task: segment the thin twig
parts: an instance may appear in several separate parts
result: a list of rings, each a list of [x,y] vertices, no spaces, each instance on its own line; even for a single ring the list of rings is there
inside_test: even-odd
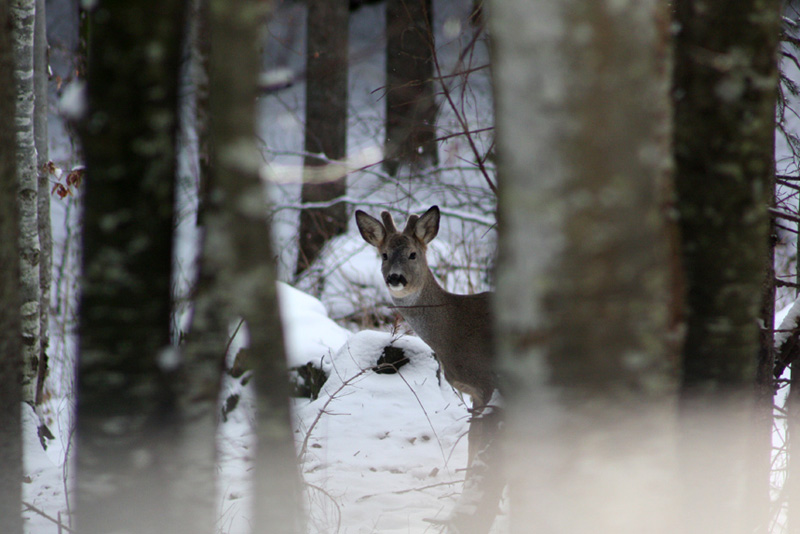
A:
[[[68,532],[77,532],[66,525],[65,525],[57,519],[49,515],[40,509],[36,507],[29,503],[23,501],[22,503],[27,509],[48,520],[57,525],[61,529],[65,530]]]
[[[240,319],[240,320],[236,327],[234,331],[229,337],[228,341],[225,348],[224,355],[227,355],[233,342],[244,322],[244,319]]]
[[[473,138],[469,133],[470,129],[465,119],[458,109],[452,97],[448,84],[444,81],[442,71],[438,59],[437,54],[433,52],[432,58],[441,87],[446,100],[450,106],[463,131],[475,158],[477,164],[487,184],[496,197],[498,192],[496,186],[489,175],[485,165],[483,156],[480,154]]]
[[[445,453],[442,443],[430,418],[425,408],[416,392],[410,385],[404,376],[399,372],[397,374],[403,381],[414,396],[422,410],[422,411],[425,416],[431,430],[435,437],[440,448],[445,467],[449,469],[447,456]]]
[[[775,278],[775,285],[778,287],[783,287],[800,288],[800,284],[793,282],[786,281],[779,278]],[[777,329],[776,332],[778,331]]]
[[[298,454],[298,461],[301,461],[306,452],[311,433],[323,415],[327,413],[326,410],[329,404],[336,398],[337,394],[341,391],[353,381],[373,369],[368,368],[363,370],[344,381],[340,387],[330,395],[318,413],[311,425],[309,426],[300,448],[300,452]]]
[[[444,141],[454,137],[463,136],[468,136],[474,134],[481,133],[489,131],[492,131],[496,128],[492,127],[487,127],[469,131],[459,132],[443,136],[437,137],[436,141]]]
[[[768,208],[769,213],[775,217],[787,220],[798,223],[800,223],[800,218],[796,215],[774,208]]]
[[[308,482],[304,483],[309,487],[318,491],[328,498],[333,504],[337,512],[337,524],[336,529],[332,534],[337,534],[341,531],[341,526],[342,514],[340,506],[336,499],[327,491],[319,486]]]
[[[364,495],[358,498],[357,503],[374,497],[384,495],[399,495],[414,492],[424,491],[428,489],[445,486],[461,484],[465,481],[462,479],[459,480],[440,482],[424,486],[388,492],[375,493]]]

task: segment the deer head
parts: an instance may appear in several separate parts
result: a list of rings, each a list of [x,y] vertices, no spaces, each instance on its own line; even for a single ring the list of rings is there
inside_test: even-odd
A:
[[[399,233],[390,213],[386,211],[381,213],[382,222],[360,210],[355,213],[358,228],[365,241],[377,248],[382,258],[382,272],[384,280],[393,298],[405,298],[422,290],[431,278],[426,256],[427,245],[435,238],[439,230],[440,212],[438,206],[433,206],[421,216],[413,215],[409,216],[404,230]]]

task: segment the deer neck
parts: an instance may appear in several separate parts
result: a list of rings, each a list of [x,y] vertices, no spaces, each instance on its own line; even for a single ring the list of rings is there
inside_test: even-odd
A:
[[[419,291],[402,298],[391,297],[398,311],[410,325],[417,335],[436,350],[437,339],[441,333],[447,314],[447,304],[450,294],[440,286],[429,269],[426,274],[425,282]]]
[[[442,303],[448,293],[439,285],[430,269],[425,272],[425,277],[421,288],[416,292],[403,297],[398,297],[392,296],[393,303],[399,307],[401,312],[411,309],[434,305]]]

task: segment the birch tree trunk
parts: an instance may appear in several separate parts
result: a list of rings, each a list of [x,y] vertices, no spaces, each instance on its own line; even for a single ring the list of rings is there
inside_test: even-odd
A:
[[[622,3],[610,0],[494,0],[487,11],[493,40],[499,176],[499,251],[495,307],[497,348],[508,401],[507,446],[512,532],[673,533],[677,511],[675,489],[676,361],[668,345],[669,245],[664,211],[670,166],[669,43],[667,5],[657,0]]]
[[[11,36],[7,30],[10,22],[9,5],[0,1],[0,385],[0,480],[0,530],[5,534],[23,534],[22,511],[22,438],[21,419],[22,385],[20,378],[23,363],[21,347],[18,283],[19,277],[18,229],[17,206],[18,186],[16,170],[15,86],[13,77],[14,67],[14,54],[12,50]]]
[[[684,382],[682,394],[683,455],[688,517],[684,532],[755,532],[767,529],[767,479],[758,469],[769,456],[767,426],[758,421],[770,417],[771,403],[754,404],[760,345],[759,320],[770,234],[767,210],[773,199],[775,105],[777,92],[777,54],[780,31],[780,4],[777,0],[713,1],[700,3],[690,0],[675,1],[676,24],[675,121],[676,185],[687,286],[687,335],[683,356]]]
[[[40,250],[39,273],[39,346],[35,401],[37,405],[42,402],[44,383],[48,370],[48,361],[47,350],[49,342],[48,334],[52,257],[52,245],[50,221],[50,193],[49,174],[47,167],[49,161],[48,132],[48,71],[49,67],[45,0],[36,0],[33,53],[34,57],[34,138],[37,156],[37,219]]]
[[[170,344],[174,182],[178,75],[184,5],[181,0],[145,0],[137,2],[105,2],[92,12],[87,83],[88,113],[80,125],[86,162],[82,296],[80,303],[77,436],[77,529],[84,534],[186,532],[180,498],[174,493],[174,478],[180,474],[181,464],[176,447],[182,429],[176,400],[175,381],[180,361]]]
[[[250,340],[249,351],[254,364],[257,405],[256,430],[257,450],[254,460],[255,492],[253,518],[254,530],[260,532],[298,534],[305,531],[300,500],[300,484],[289,411],[289,387],[275,283],[276,277],[264,188],[259,178],[259,170],[262,160],[255,138],[255,106],[259,60],[256,48],[258,29],[270,6],[260,0],[210,0],[209,27],[211,38],[209,101],[210,107],[212,159],[212,197],[219,198],[222,208],[218,214],[209,214],[209,234],[207,244],[213,251],[222,284],[226,287],[232,312],[244,318],[247,323]]]
[[[40,251],[38,217],[38,185],[37,162],[34,134],[34,40],[35,0],[10,0],[15,62],[14,75],[17,98],[16,116],[18,195],[21,310],[23,342],[23,397],[27,403],[34,403],[40,351]]]

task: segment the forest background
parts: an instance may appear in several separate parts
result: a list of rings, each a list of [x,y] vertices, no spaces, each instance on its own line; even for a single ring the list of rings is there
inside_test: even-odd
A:
[[[797,271],[797,13],[776,1],[709,2],[513,1],[420,0],[272,2],[86,2],[15,0],[1,6],[0,273],[0,401],[0,524],[3,532],[246,532],[344,532],[454,530],[453,516],[465,512],[462,485],[477,469],[462,470],[469,405],[439,380],[430,351],[399,324],[381,279],[377,260],[350,224],[353,211],[390,209],[398,219],[440,204],[445,225],[428,258],[447,289],[466,294],[496,288],[496,351],[506,399],[505,466],[489,465],[510,483],[493,528],[497,531],[589,531],[780,532],[795,529],[800,492],[792,476],[793,372],[798,340]],[[390,347],[410,360],[392,381],[374,371]]]

